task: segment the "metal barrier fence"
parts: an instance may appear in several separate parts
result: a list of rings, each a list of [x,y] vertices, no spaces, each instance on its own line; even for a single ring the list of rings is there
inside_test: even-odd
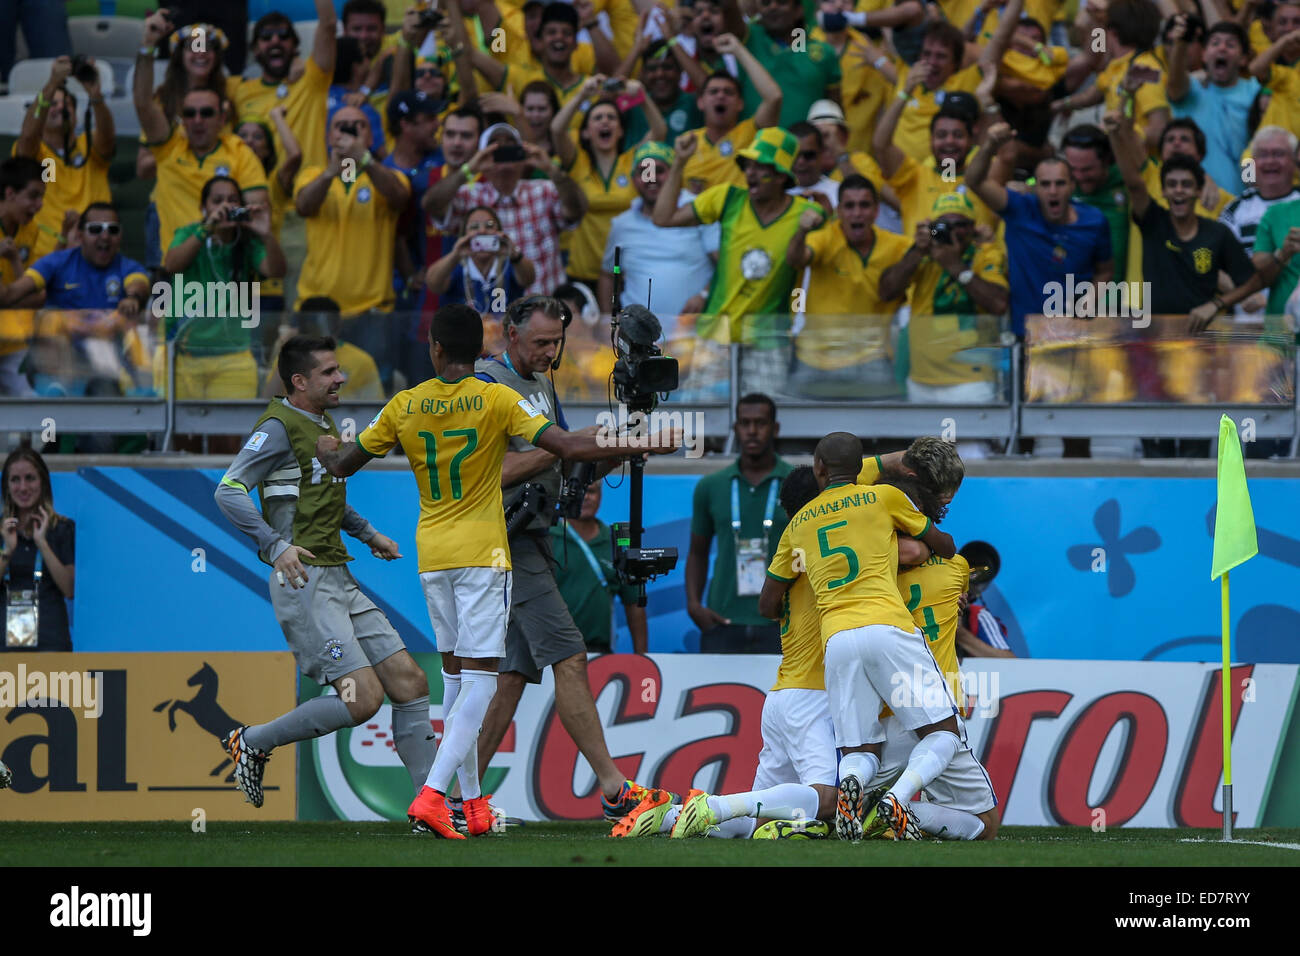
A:
[[[700,415],[704,438],[728,438],[737,398],[758,390],[779,402],[782,438],[817,438],[834,426],[876,438],[908,438],[925,433],[1014,447],[1018,437],[1206,438],[1215,435],[1220,413],[1251,421],[1257,439],[1288,439],[1295,458],[1298,432],[1296,339],[1287,319],[1238,324],[1192,337],[1183,318],[1155,318],[1144,327],[1130,320],[1029,318],[1024,343],[1011,338],[995,317],[839,315],[747,318],[743,335],[712,317],[685,316],[665,321],[663,350],[681,363],[680,388],[664,398],[664,408]],[[13,334],[15,312],[2,313],[8,330],[0,346],[0,431],[37,432],[53,420],[63,432],[149,434],[161,450],[169,450],[174,435],[238,435],[268,398],[284,390],[275,371],[279,346],[296,331],[333,334],[340,343],[338,358],[347,376],[335,420],[365,423],[397,390],[432,374],[427,354],[427,317],[408,313],[371,314],[353,318],[268,312],[255,318],[191,319],[165,342],[158,322],[127,320],[115,313],[47,310],[27,314],[27,336]],[[562,365],[552,375],[571,427],[595,424],[601,412],[615,411],[609,377],[614,363],[607,319],[576,318],[567,332]],[[499,352],[505,344],[498,321],[486,322],[485,350]]]

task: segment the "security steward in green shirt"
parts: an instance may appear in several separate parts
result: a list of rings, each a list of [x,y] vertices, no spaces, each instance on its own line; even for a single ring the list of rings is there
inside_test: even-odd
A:
[[[778,503],[779,484],[793,467],[775,454],[775,440],[779,431],[774,401],[766,395],[751,392],[739,400],[733,429],[742,454],[733,465],[699,480],[694,491],[690,547],[686,565],[687,612],[700,630],[701,653],[781,653],[779,626],[758,614],[758,597],[767,567],[789,519]],[[706,603],[704,597],[711,544],[716,536],[717,552]]]

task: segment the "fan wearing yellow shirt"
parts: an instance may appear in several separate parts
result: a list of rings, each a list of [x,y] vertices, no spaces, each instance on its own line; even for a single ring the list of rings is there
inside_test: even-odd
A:
[[[920,55],[907,74],[899,78],[895,98],[901,105],[898,109],[886,113],[872,141],[875,153],[883,168],[879,129],[889,123],[889,141],[906,156],[919,163],[929,158],[932,122],[951,93],[974,94],[982,79],[982,64],[995,65],[1000,61],[1008,43],[1012,22],[1005,25],[984,48],[966,43],[960,29],[947,21],[934,21],[927,26],[923,35]]]
[[[733,55],[761,97],[762,102],[752,117],[742,121],[740,117],[744,109],[743,89],[739,80],[723,70],[709,75],[696,100],[705,125],[690,132],[697,142],[684,171],[684,187],[698,196],[710,187],[725,183],[744,186],[744,176],[735,161],[740,151],[755,138],[759,130],[777,126],[783,99],[781,88],[747,48],[732,35],[723,33],[714,37],[713,42],[719,53]]]
[[[901,723],[920,738],[899,781],[879,800],[877,811],[898,839],[915,828],[905,806],[909,798],[941,773],[960,746],[960,731],[955,704],[947,694],[940,701],[922,693],[914,675],[937,671],[936,663],[897,590],[898,531],[920,539],[935,553],[948,558],[956,553],[952,539],[921,514],[901,490],[888,486],[863,487],[854,483],[862,467],[862,445],[856,436],[838,431],[820,440],[814,453],[814,470],[822,493],[790,519],[772,562],[759,601],[760,614],[779,619],[786,594],[799,576],[806,575],[815,596],[825,649],[825,676],[836,742],[842,753],[835,829],[841,839],[862,839],[867,783],[877,774],[885,733],[878,717],[887,694]]]
[[[0,164],[0,267],[0,283],[7,285],[15,282],[34,261],[32,251],[38,241],[39,231],[36,221],[46,189],[40,164],[28,157],[11,157]],[[44,291],[32,293],[0,311],[0,387],[7,395],[28,395],[33,393],[26,375],[17,371],[27,355],[28,343],[34,332],[34,310],[44,303]]]
[[[846,121],[847,139],[844,145],[845,151],[864,152],[871,150],[871,137],[878,114],[893,94],[897,84],[901,61],[888,50],[873,43],[869,36],[850,26],[847,16],[853,12],[853,0],[830,0],[821,4],[818,20],[822,25],[812,31],[810,38],[826,42],[838,54],[842,78],[840,99]],[[872,26],[897,25],[874,22],[883,14],[907,17],[909,26],[923,19],[923,5],[913,0],[906,0],[896,6],[856,15],[867,19]],[[813,123],[811,108],[808,121]]]
[[[991,342],[1009,302],[1006,249],[1000,241],[976,244],[973,206],[965,193],[951,193],[938,197],[929,218],[917,225],[912,246],[899,262],[884,271],[880,283],[880,296],[893,297],[907,289],[911,313],[907,334],[909,353],[907,385],[909,402],[987,402],[995,399],[995,370],[989,366],[961,362],[956,352]]]
[[[115,127],[112,114],[105,104],[97,78],[88,85],[93,131],[76,134],[78,100],[64,86],[72,71],[71,58],[64,56],[53,61],[49,80],[25,113],[21,130],[12,150],[12,155],[32,158],[48,169],[44,202],[35,220],[40,234],[32,254],[32,262],[59,247],[64,228],[64,216],[70,212],[79,214],[93,202],[111,202],[107,170],[114,154]]]
[[[460,690],[427,781],[408,810],[408,817],[444,839],[463,839],[453,825],[444,794],[466,760],[473,764],[460,778],[472,833],[474,809],[486,810],[486,797],[465,790],[468,780],[477,778],[476,748],[479,729],[496,688],[498,661],[503,658],[510,605],[511,566],[501,493],[502,467],[510,436],[519,437],[564,460],[592,461],[618,457],[626,451],[611,447],[609,436],[573,434],[555,425],[510,387],[476,379],[473,364],[484,348],[481,315],[467,305],[450,305],[435,312],[430,328],[430,355],[437,377],[396,395],[354,442],[341,445],[336,437],[323,435],[317,444],[317,459],[333,476],[346,478],[399,444],[406,455],[419,489],[420,517],[416,535],[421,581],[445,672],[460,675]],[[653,450],[670,453],[675,446],[658,435],[650,437]],[[482,806],[472,809],[470,803],[482,799]],[[489,829],[490,816],[478,832]]]
[[[410,185],[404,174],[373,160],[369,152],[371,129],[364,113],[358,108],[345,106],[336,111],[330,123],[330,162],[326,168],[306,167],[300,171],[295,186],[295,208],[307,221],[307,254],[298,283],[299,301],[319,295],[335,299],[345,317],[373,310],[391,311],[395,298],[392,276],[397,221],[409,197]],[[377,355],[376,359],[383,367],[385,358]]]
[[[954,191],[965,195],[972,204],[972,214],[977,223],[996,231],[999,217],[965,186],[964,174],[975,143],[973,115],[975,111],[974,98],[963,95],[949,98],[949,102],[930,121],[930,156],[922,163],[905,154],[892,140],[893,129],[904,107],[903,100],[895,99],[886,110],[874,134],[876,154],[885,183],[898,199],[904,237],[912,235],[920,222],[927,218],[934,203],[941,196]]]
[[[598,74],[585,81],[578,95],[570,99],[551,121],[551,133],[560,165],[583,191],[588,200],[587,211],[569,241],[569,258],[566,268],[569,279],[585,283],[592,291],[597,287],[605,245],[613,217],[629,208],[637,194],[631,178],[640,173],[632,167],[633,155],[640,143],[625,144],[626,116],[609,93],[599,93],[606,85],[606,77]],[[617,81],[628,98],[640,98],[651,129],[640,142],[663,140],[667,133],[667,127],[656,105],[647,97],[640,81]],[[598,95],[582,116],[577,143],[570,137],[569,126],[579,107]]]
[[[906,238],[882,231],[874,224],[878,208],[877,190],[867,178],[854,174],[844,180],[839,190],[838,219],[826,224],[816,210],[804,211],[786,256],[796,273],[809,266],[801,328],[794,332],[795,362],[789,383],[799,395],[815,398],[876,397],[897,390],[888,341],[891,319],[903,302],[902,297],[887,302],[879,297],[879,281],[884,269],[901,259],[911,244]]]
[[[155,198],[159,216],[162,249],[169,249],[176,230],[192,221],[193,210],[200,206],[200,197],[204,184],[214,176],[229,176],[239,184],[244,200],[267,202],[267,182],[264,168],[257,156],[239,137],[222,131],[226,101],[219,92],[208,89],[189,90],[182,101],[181,122],[173,128],[161,108],[142,84],[136,84],[134,100],[143,135],[157,164]],[[149,69],[149,58],[137,57],[137,69]]]
[[[577,3],[553,2],[542,10],[537,31],[537,55],[540,62],[537,66],[505,65],[482,51],[470,51],[474,66],[485,78],[492,89],[502,91],[513,89],[516,94],[532,81],[545,80],[554,88],[562,106],[579,94],[588,76],[578,68],[586,64],[575,63],[576,38],[580,28],[580,14]],[[588,31],[593,43],[595,69],[611,75],[619,69],[619,58],[607,36],[599,28]],[[584,12],[591,14],[591,0],[580,0]],[[572,122],[575,127],[579,117],[575,115]]]
[[[1272,95],[1259,127],[1277,125],[1292,131],[1300,129],[1300,37],[1300,2],[1293,2],[1277,5],[1268,27],[1271,43],[1252,60],[1249,67],[1251,74],[1267,86]]]
[[[1148,0],[1112,0],[1106,7],[1105,44],[1087,44],[1082,51],[1093,60],[1097,84],[1081,95],[1071,94],[1053,103],[1053,111],[1066,115],[1105,102],[1106,112],[1121,110],[1132,119],[1149,152],[1156,152],[1163,129],[1170,117],[1170,106],[1165,92],[1166,66],[1151,50],[1159,35],[1161,12]],[[1078,28],[1086,35],[1093,29],[1102,27],[1091,20],[1088,7],[1081,15]],[[1090,74],[1071,71],[1065,88],[1077,89]],[[1102,65],[1108,55],[1109,59],[1103,70]]]
[[[1003,119],[1015,130],[1018,149],[1016,165],[1032,167],[1036,161],[1051,154],[1051,147],[1045,142],[1052,122],[1051,91],[1065,76],[1070,65],[1070,54],[1064,47],[1048,46],[1046,28],[1031,16],[1021,16],[1013,32],[1008,49],[1001,60],[993,93],[997,100]],[[1080,56],[1077,69],[1089,68],[1090,61]]]
[[[253,115],[268,118],[276,105],[283,107],[285,119],[301,147],[305,166],[325,166],[327,159],[325,128],[328,96],[335,64],[337,18],[331,0],[315,0],[318,23],[311,50],[300,76],[293,79],[290,74],[299,49],[299,39],[291,19],[275,11],[263,15],[253,26],[251,54],[262,69],[258,78],[230,77],[228,92],[238,118]],[[276,154],[284,154],[284,145],[277,129],[272,128]]]

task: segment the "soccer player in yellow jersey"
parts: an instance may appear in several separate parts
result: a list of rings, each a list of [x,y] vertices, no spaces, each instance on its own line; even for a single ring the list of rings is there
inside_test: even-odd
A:
[[[781,839],[822,837],[830,834],[825,822],[833,817],[837,799],[834,731],[825,686],[821,633],[815,597],[806,576],[799,577],[786,594],[781,624],[782,656],[776,682],[765,702],[762,719],[763,746],[752,792],[715,796],[693,789],[681,807],[670,806],[660,791],[654,791],[614,829],[613,836],[637,836],[669,831],[674,838],[705,836]],[[812,467],[800,466],[783,479],[779,501],[787,514],[797,514],[820,492]],[[909,538],[899,539],[900,562],[916,562],[929,555],[929,548]]]
[[[999,825],[998,802],[988,775],[967,744],[964,725],[959,721],[959,745],[945,769],[924,787],[929,801],[906,803],[909,826],[899,835],[875,806],[871,808],[863,822],[864,836],[884,836],[896,839],[917,839],[924,834],[948,840],[994,839]],[[960,614],[959,599],[968,590],[970,567],[960,553],[948,558],[934,553],[910,568],[901,565],[896,586],[924,636],[938,668],[914,674],[913,691],[935,700],[952,698],[960,702],[960,677],[956,653],[956,632]],[[886,737],[880,758],[882,765],[868,785],[868,804],[897,780],[916,743],[916,737],[897,716],[887,712],[881,717]],[[902,489],[931,520],[942,520],[951,493],[938,494],[924,481],[886,470],[875,486],[890,485]],[[891,694],[891,703],[903,703],[903,693]]]
[[[875,776],[885,735],[879,719],[881,704],[891,688],[902,694],[889,694],[901,723],[920,738],[898,783],[880,799],[878,811],[898,837],[912,825],[904,804],[912,794],[939,775],[955,754],[960,743],[956,707],[949,694],[941,700],[927,700],[913,675],[938,669],[896,588],[898,530],[920,539],[941,557],[956,554],[951,537],[937,529],[896,487],[865,487],[853,484],[862,469],[862,442],[851,434],[838,432],[821,439],[814,454],[814,467],[822,493],[790,520],[771,565],[759,600],[760,614],[779,618],[785,595],[799,576],[806,575],[815,594],[825,648],[825,674],[837,744],[842,754],[836,828],[841,839],[861,840],[867,782]]]
[[[347,477],[400,443],[420,488],[421,514],[416,535],[421,579],[444,671],[461,676],[460,694],[446,712],[444,738],[424,786],[409,809],[408,816],[442,838],[464,839],[454,826],[444,797],[459,768],[466,820],[472,836],[488,832],[492,815],[478,785],[476,749],[479,729],[496,688],[498,660],[505,656],[505,637],[510,604],[511,569],[501,492],[501,469],[510,436],[517,436],[563,459],[582,461],[621,457],[607,436],[569,434],[508,387],[474,377],[474,362],[483,349],[482,316],[467,305],[450,305],[437,310],[430,326],[430,355],[437,377],[396,395],[354,442],[342,445],[332,436],[322,436],[317,445],[317,460],[334,476]],[[652,435],[651,449],[666,453],[674,448]]]

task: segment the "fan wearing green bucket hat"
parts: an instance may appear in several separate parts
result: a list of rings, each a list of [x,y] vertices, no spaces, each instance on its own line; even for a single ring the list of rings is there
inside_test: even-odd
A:
[[[737,153],[736,160],[745,175],[746,188],[727,183],[709,187],[689,205],[677,207],[684,169],[697,145],[693,133],[677,138],[675,159],[654,210],[654,224],[663,227],[685,227],[716,222],[721,224],[719,259],[697,329],[699,335],[742,345],[741,360],[742,391],[782,392],[790,355],[791,293],[796,278],[785,253],[805,211],[822,209],[816,203],[785,193],[794,182],[792,167],[799,141],[785,129],[774,127],[761,130],[750,145]]]
[[[1010,299],[1006,247],[1001,241],[980,244],[975,241],[976,209],[964,191],[941,194],[933,203],[929,217],[916,225],[912,246],[900,260],[881,274],[879,295],[887,300],[907,292],[911,313],[906,335],[908,356],[907,393],[909,402],[986,403],[997,399],[995,367],[964,360],[957,354],[967,349],[995,344]]]

